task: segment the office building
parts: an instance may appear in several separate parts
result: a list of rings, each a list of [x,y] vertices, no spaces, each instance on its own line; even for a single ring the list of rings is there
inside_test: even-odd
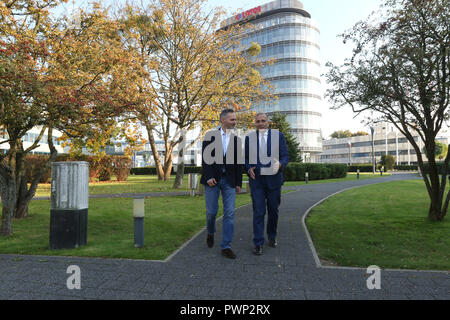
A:
[[[224,20],[221,25],[223,29],[235,24],[252,23],[256,28],[240,41],[244,48],[248,48],[252,42],[257,42],[261,47],[261,52],[257,59],[262,60],[276,59],[275,63],[259,70],[263,77],[272,84],[279,99],[268,103],[255,104],[251,109],[257,112],[273,113],[278,112],[285,114],[290,125],[294,136],[298,139],[305,161],[309,161],[322,151],[321,117],[322,99],[320,85],[319,38],[320,32],[317,25],[305,9],[300,1],[292,0],[277,0],[251,9]]]

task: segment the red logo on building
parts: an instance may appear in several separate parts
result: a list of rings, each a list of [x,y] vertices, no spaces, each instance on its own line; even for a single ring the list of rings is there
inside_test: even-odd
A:
[[[252,16],[260,15],[261,13],[261,6],[258,6],[258,7],[245,11],[237,15],[236,16],[236,20],[238,21],[246,19]]]

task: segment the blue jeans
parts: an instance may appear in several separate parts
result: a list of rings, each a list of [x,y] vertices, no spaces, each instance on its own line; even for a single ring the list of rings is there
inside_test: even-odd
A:
[[[206,222],[208,234],[213,235],[216,231],[215,223],[219,205],[218,203],[220,192],[222,192],[223,208],[223,236],[221,246],[222,250],[229,248],[234,234],[234,217],[236,193],[236,189],[231,187],[227,182],[225,176],[213,187],[205,186],[206,216]]]

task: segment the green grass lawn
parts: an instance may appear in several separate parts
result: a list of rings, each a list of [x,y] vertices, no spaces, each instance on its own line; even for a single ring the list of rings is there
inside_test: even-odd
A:
[[[450,218],[448,214],[444,222],[432,222],[427,219],[429,201],[423,181],[404,181],[384,183],[350,190],[334,196],[312,210],[310,216],[307,220],[307,226],[320,258],[333,264],[348,266],[367,267],[371,265],[376,265],[382,268],[420,269],[429,270],[450,270]]]
[[[21,220],[13,220],[13,235],[6,238],[0,236],[0,253],[97,257],[143,259],[160,260],[164,259],[205,226],[205,205],[203,196],[190,197],[184,196],[177,197],[167,197],[149,198],[145,200],[145,233],[144,237],[145,247],[140,249],[134,249],[133,199],[90,199],[88,215],[88,230],[87,245],[76,249],[66,250],[49,250],[50,201],[38,201],[32,201],[29,208],[29,217]],[[251,203],[250,194],[241,194],[236,197],[236,207]],[[219,215],[221,215],[222,205],[220,200]]]

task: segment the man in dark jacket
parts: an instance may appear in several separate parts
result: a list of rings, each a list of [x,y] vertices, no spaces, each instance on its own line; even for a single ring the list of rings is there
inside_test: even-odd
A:
[[[267,115],[263,113],[258,113],[255,118],[255,124],[257,131],[251,133],[246,137],[245,144],[245,168],[248,174],[253,207],[253,212],[254,254],[259,255],[263,254],[264,234],[264,219],[267,207],[268,216],[267,227],[268,245],[271,247],[277,247],[277,231],[279,207],[281,199],[281,188],[284,182],[283,171],[289,162],[289,158],[286,141],[284,135],[277,130],[269,129],[269,123]]]
[[[242,185],[242,179],[243,165],[238,159],[239,154],[238,149],[241,144],[238,138],[231,131],[236,126],[236,115],[232,109],[227,109],[222,111],[220,116],[221,128],[208,132],[202,144],[202,166],[203,170],[200,182],[205,185],[206,221],[208,234],[207,239],[207,245],[211,248],[214,244],[215,223],[218,210],[218,201],[220,193],[222,191],[223,205],[223,236],[221,244],[222,254],[227,258],[234,259],[237,257],[231,249],[231,244],[234,233],[234,217],[236,193],[239,193]]]

